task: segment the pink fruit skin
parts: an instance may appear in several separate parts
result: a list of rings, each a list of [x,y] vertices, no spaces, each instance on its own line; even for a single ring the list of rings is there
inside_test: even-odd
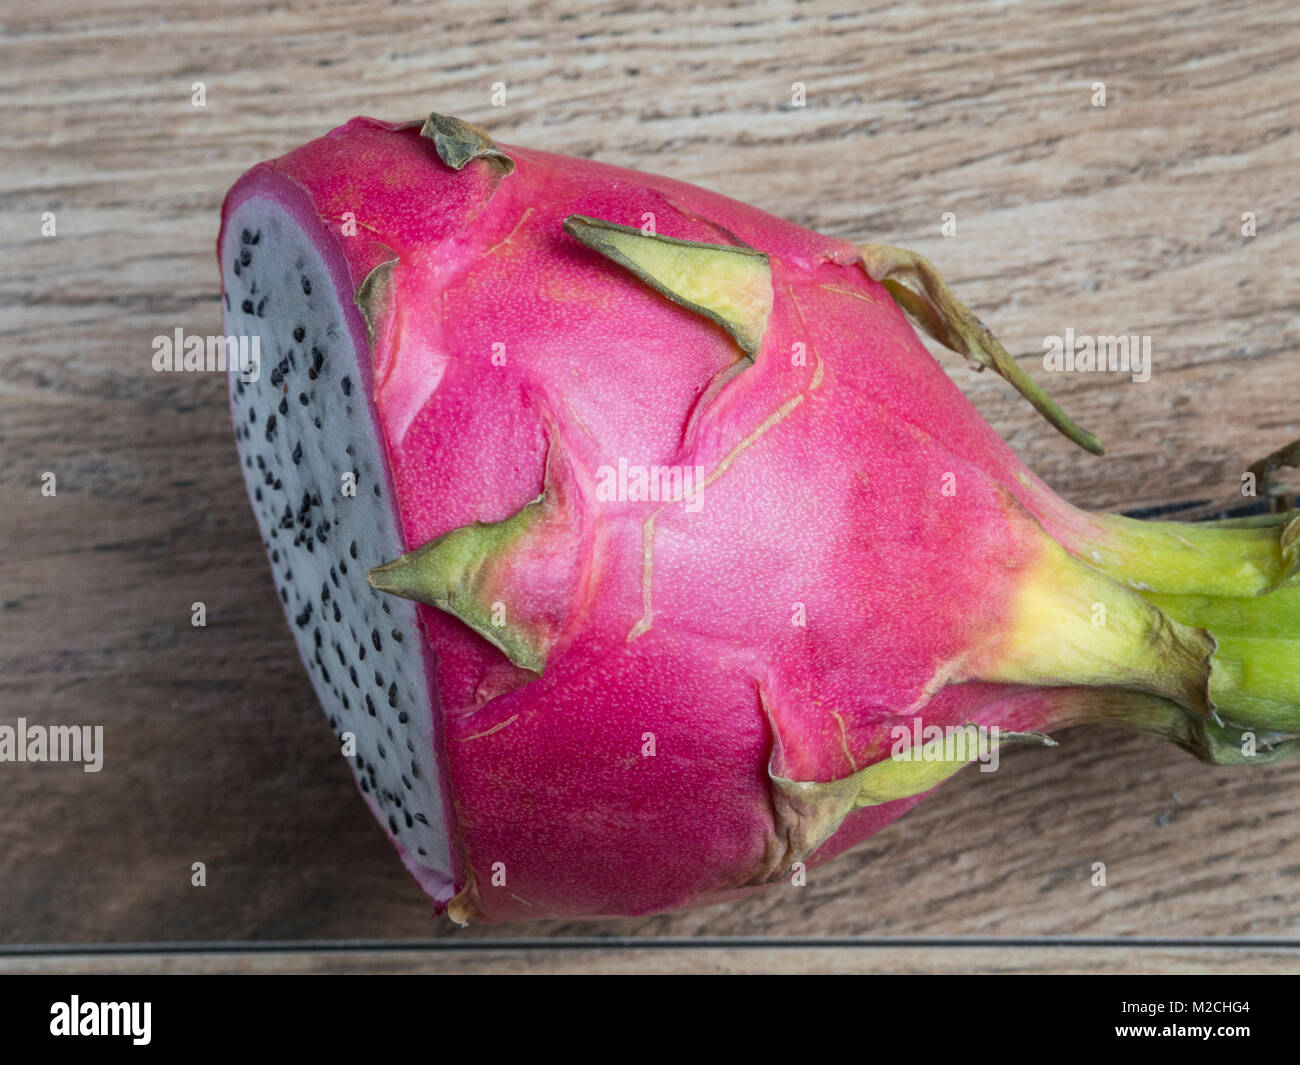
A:
[[[543,677],[523,671],[453,616],[422,606],[458,887],[480,920],[649,913],[728,899],[786,874],[768,770],[800,782],[839,779],[888,755],[890,727],[922,716],[926,725],[973,721],[1023,729],[1049,727],[1022,688],[983,682],[926,689],[947,664],[1002,633],[1018,583],[1041,551],[1042,531],[1065,537],[1071,513],[1015,456],[953,385],[882,286],[865,276],[856,248],[685,183],[593,162],[502,145],[516,167],[507,177],[482,159],[453,171],[417,129],[360,118],[243,176],[226,199],[226,216],[248,196],[270,196],[312,227],[341,287],[354,291],[376,264],[397,255],[388,307],[377,323],[370,390],[409,549],[471,521],[500,522],[542,492],[549,445],[571,465],[595,534]],[[562,231],[569,214],[590,216],[688,240],[748,244],[770,256],[775,304],[755,363],[710,389],[743,354],[720,326],[675,304]],[[590,488],[597,469],[627,463],[703,468],[708,479],[699,510],[650,502],[597,502]],[[918,802],[917,795],[852,813],[810,861],[814,865],[878,831]],[[357,312],[350,322],[360,352],[368,351],[366,323]]]

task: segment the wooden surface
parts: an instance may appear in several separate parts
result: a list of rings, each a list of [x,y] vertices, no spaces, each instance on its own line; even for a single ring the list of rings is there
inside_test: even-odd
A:
[[[283,624],[238,472],[220,378],[151,372],[154,335],[220,331],[214,243],[222,194],[242,170],[361,113],[406,120],[436,109],[480,123],[500,139],[652,170],[708,186],[833,235],[909,246],[928,255],[1034,376],[1110,447],[1102,460],[1072,449],[998,379],[944,363],[988,418],[1047,481],[1078,504],[1119,509],[1227,494],[1248,462],[1298,435],[1300,308],[1300,11],[1293,3],[834,4],[773,2],[697,5],[677,16],[661,5],[165,2],[6,2],[0,56],[0,246],[0,694],[0,720],[105,725],[105,770],[0,764],[0,944],[480,939],[557,936],[778,936],[1261,937],[1300,944],[1300,766],[1212,771],[1158,742],[1105,731],[1066,733],[1060,749],[1013,751],[996,775],[963,774],[906,819],[796,887],[697,912],[589,925],[550,923],[460,930],[435,920],[350,784]],[[269,968],[693,970],[788,967],[789,951],[647,953],[616,946],[595,953],[405,954],[159,956],[9,957],[2,968]],[[1295,951],[1244,943],[1237,949],[984,946],[808,953],[809,967],[939,970],[1297,968]],[[1152,335],[1152,379],[1044,373],[1041,338],[1064,331]],[[207,862],[208,887],[189,886],[193,861]],[[194,600],[208,604],[207,628],[189,625]],[[489,106],[492,82],[507,84],[507,107]],[[791,83],[807,85],[807,108],[790,107]],[[43,211],[56,212],[57,237],[39,235]],[[957,236],[939,235],[942,212],[956,212]],[[57,496],[41,497],[42,472],[57,473]],[[1107,863],[1108,887],[1090,885],[1095,861]],[[206,83],[207,107],[191,106],[192,82]],[[1240,235],[1244,211],[1257,214],[1258,236]],[[1097,80],[1106,82],[1107,107],[1090,105]]]
[[[165,951],[34,954],[21,957],[0,957],[0,975],[230,974],[328,974],[575,975],[796,973],[802,975],[859,973],[920,974],[1095,974],[1144,976],[1212,972],[1219,976],[1295,973],[1296,951],[1288,946],[1140,945],[1017,942],[979,945],[948,943],[941,946],[915,943],[821,946],[804,942],[783,946],[751,942],[745,945],[683,947],[677,943],[604,947],[526,943],[515,946],[492,944],[481,949],[400,947],[318,950]]]

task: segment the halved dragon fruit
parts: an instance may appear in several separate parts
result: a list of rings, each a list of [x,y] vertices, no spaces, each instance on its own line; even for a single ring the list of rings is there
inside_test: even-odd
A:
[[[884,246],[853,247],[678,181],[507,145],[460,121],[433,114],[423,125],[358,119],[243,176],[227,196],[219,244],[227,334],[260,336],[263,366],[255,382],[231,373],[231,406],[249,494],[300,654],[364,794],[424,890],[457,920],[648,913],[731,898],[829,858],[890,823],[962,765],[1000,746],[1087,720],[1157,732],[1212,762],[1264,762],[1294,751],[1300,727],[1300,596],[1294,512],[1213,524],[1145,523],[1075,510],[1034,477],[961,395],[915,335],[904,312],[941,342],[1010,379],[1062,431],[1094,452],[1100,446],[1047,399],[919,256]],[[920,757],[899,748],[898,735],[974,728],[980,738],[962,757]]]

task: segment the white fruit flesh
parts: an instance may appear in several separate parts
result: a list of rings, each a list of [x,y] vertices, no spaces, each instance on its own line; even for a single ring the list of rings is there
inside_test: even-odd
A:
[[[431,700],[415,604],[375,592],[366,581],[366,570],[406,552],[373,415],[344,308],[351,309],[351,293],[340,292],[317,247],[290,213],[268,198],[248,198],[229,216],[220,253],[224,285],[223,310],[226,336],[260,337],[260,379],[248,383],[231,371],[231,401],[240,458],[252,506],[272,565],[276,590],[316,692],[343,750],[347,733],[355,737],[355,755],[347,760],[376,814],[397,843],[410,870],[437,899],[452,896],[452,867],[436,753]]]

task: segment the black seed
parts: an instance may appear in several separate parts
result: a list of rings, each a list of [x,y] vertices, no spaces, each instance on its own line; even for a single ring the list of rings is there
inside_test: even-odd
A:
[[[320,667],[323,680],[327,685],[332,683],[329,675],[326,669],[322,663]]]
[[[251,264],[251,253],[246,247],[240,251],[240,264],[245,267]]]
[[[421,846],[417,846],[417,853],[422,856],[427,856],[427,851]]]
[[[322,523],[317,525],[316,530],[316,535],[318,540],[323,543],[325,542],[327,530],[326,526]]]
[[[358,556],[358,550],[357,543],[354,539],[349,546],[349,554],[355,560]]]
[[[295,624],[300,628],[304,628],[310,619],[312,612],[312,604],[308,603],[305,609],[300,614],[295,617]]]
[[[426,817],[423,813],[418,812],[414,815],[415,819],[423,824],[428,825],[428,821]]]
[[[322,646],[322,637],[319,627],[314,630],[314,638],[316,647],[319,648]]]
[[[342,699],[342,703],[345,710],[350,709],[350,704],[347,696],[343,694]]]
[[[289,409],[287,401],[285,398],[281,398],[279,406],[279,413],[282,415],[287,415]]]
[[[280,592],[283,601],[287,606],[288,600],[287,590],[285,587],[281,587]]]
[[[255,409],[250,408],[249,413],[249,423],[256,423],[256,413]]]
[[[369,694],[365,695],[365,703],[370,716],[376,716],[376,710]]]
[[[244,244],[252,244],[252,233],[246,228],[241,231],[241,242]]]
[[[333,609],[334,619],[337,624],[341,619],[341,613],[339,607],[337,603],[334,603]]]
[[[279,563],[279,553],[277,549],[272,552],[272,559],[273,563]]]
[[[408,828],[412,828],[414,823],[412,818],[409,812],[404,812],[405,821]]]
[[[354,686],[359,687],[358,678],[356,672],[355,667],[349,667],[350,677]],[[340,658],[342,655],[340,651]]]
[[[349,376],[344,376],[341,380],[341,386],[345,396],[350,396],[352,385]],[[351,454],[351,450],[349,449],[348,453]]]
[[[417,779],[422,775],[417,762],[412,761],[411,768],[411,776]]]
[[[294,329],[292,336],[296,342],[301,343],[305,337],[305,328],[299,326]]]
[[[295,465],[300,464],[303,452],[301,442],[296,443],[291,457]]]
[[[273,486],[274,482],[274,476],[269,470],[264,476],[264,483],[268,486]]]
[[[274,434],[277,420],[275,415],[273,414],[268,417],[265,432],[265,437],[268,442],[271,440]]]
[[[321,599],[323,604],[328,603],[330,596],[328,585],[323,582],[321,592]]]
[[[262,489],[259,487],[255,489],[255,501],[261,502],[263,498]]]
[[[386,751],[382,743],[376,743],[377,751],[381,759],[386,759]],[[390,799],[395,798],[390,793]]]
[[[316,416],[312,418],[314,424],[317,429],[322,429],[322,422],[320,416]]]
[[[399,629],[392,629],[390,633],[391,637],[397,642],[399,643],[403,642],[403,636]]]
[[[339,645],[335,643],[336,652],[340,660],[340,664],[345,667],[347,666],[347,661]]]
[[[308,398],[306,393],[300,393],[298,398],[301,405],[305,406],[308,405]]]
[[[258,303],[256,309],[256,313],[259,317],[263,316],[264,308],[268,297],[263,297]]]
[[[363,793],[368,793],[370,790],[369,786],[367,782],[364,777],[359,780],[359,785]]]
[[[281,489],[282,485],[280,479],[277,478],[274,482],[273,486],[277,491]]]
[[[246,314],[254,314],[254,306],[250,298],[242,301],[241,310]]]
[[[396,835],[398,832],[398,827],[394,816],[390,814],[388,818],[388,823],[390,827],[392,834]]]
[[[366,652],[364,645],[359,643],[358,646],[358,659],[364,661]]]
[[[374,494],[378,499],[382,494],[380,488],[378,484],[376,484],[373,489]]]
[[[338,578],[337,573],[334,567],[331,567],[330,574],[331,581],[334,583],[335,587],[339,587],[339,582]]]
[[[375,680],[376,686],[382,689],[384,686],[382,677],[378,671],[376,671],[374,677],[375,675]]]
[[[406,711],[400,711],[398,715],[398,720],[400,724],[406,724],[409,720],[409,716]],[[390,706],[396,704],[390,700]]]
[[[376,651],[382,651],[382,645],[380,636],[377,629],[372,629],[372,642]]]
[[[241,274],[241,269],[239,261],[236,259],[233,264],[233,271],[236,277],[239,277]],[[227,299],[227,308],[229,311],[229,305]]]
[[[395,682],[390,684],[388,691],[388,702],[390,707],[396,707],[397,703],[397,687]]]
[[[304,275],[302,275],[301,280],[302,289],[305,294],[310,295],[312,288],[309,279]]]
[[[385,614],[391,614],[391,610],[389,609],[388,602],[385,600],[381,602],[381,608]]]
[[[340,560],[338,567],[340,572],[346,575],[348,571],[347,569],[346,562]]]

